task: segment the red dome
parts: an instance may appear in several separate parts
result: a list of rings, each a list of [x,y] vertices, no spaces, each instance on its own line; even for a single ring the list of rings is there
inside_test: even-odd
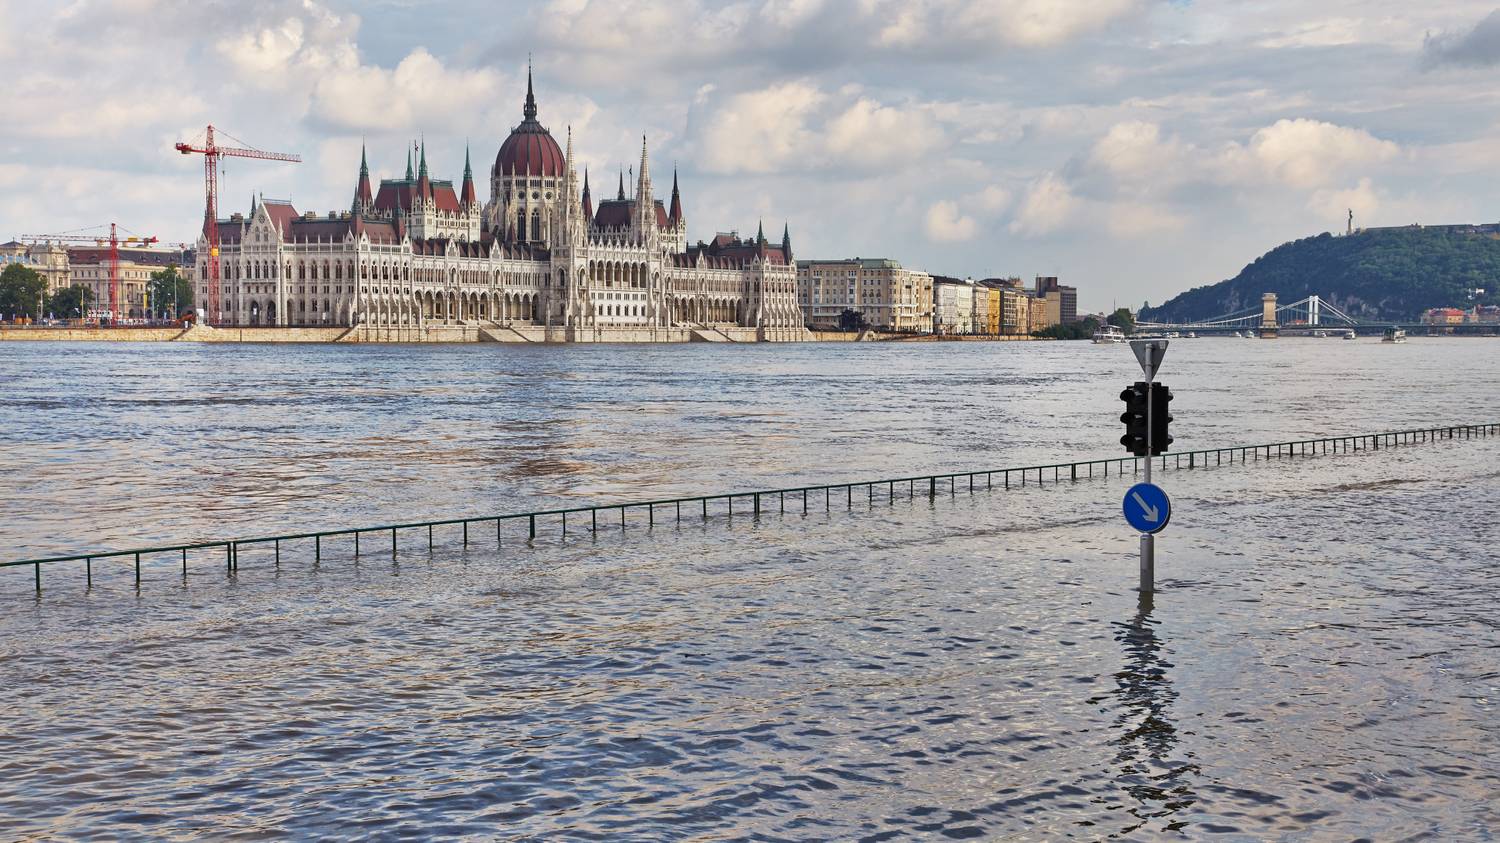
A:
[[[496,159],[497,173],[502,176],[527,173],[548,177],[563,177],[565,170],[565,157],[560,147],[547,130],[533,119],[528,119],[514,129],[502,145]]]

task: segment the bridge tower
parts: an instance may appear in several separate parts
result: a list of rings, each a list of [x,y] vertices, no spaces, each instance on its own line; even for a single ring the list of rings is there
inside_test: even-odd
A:
[[[1277,309],[1277,294],[1273,292],[1263,293],[1263,308],[1262,323],[1260,333],[1261,338],[1268,339],[1276,338],[1278,334]]]

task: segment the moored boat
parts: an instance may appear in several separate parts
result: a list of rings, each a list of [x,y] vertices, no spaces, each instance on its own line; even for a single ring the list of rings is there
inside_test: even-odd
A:
[[[1122,343],[1126,341],[1125,335],[1116,325],[1104,324],[1099,327],[1094,333],[1092,337],[1092,341],[1099,344],[1108,343]]]
[[[1404,329],[1397,327],[1392,327],[1386,329],[1382,337],[1382,342],[1393,343],[1405,343],[1407,340],[1407,335]]]

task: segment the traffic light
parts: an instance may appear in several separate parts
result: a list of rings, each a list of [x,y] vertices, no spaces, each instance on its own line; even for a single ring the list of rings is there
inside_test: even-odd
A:
[[[1166,385],[1159,383],[1152,383],[1150,399],[1151,407],[1151,445],[1152,455],[1160,455],[1166,452],[1173,439],[1169,434],[1169,424],[1173,420],[1169,410],[1169,404],[1173,397],[1171,392]]]
[[[1148,384],[1144,382],[1137,382],[1121,392],[1120,399],[1126,403],[1126,411],[1120,415],[1120,421],[1126,425],[1126,433],[1120,437],[1121,444],[1131,453],[1136,456],[1147,456],[1147,425],[1146,416],[1148,404]]]

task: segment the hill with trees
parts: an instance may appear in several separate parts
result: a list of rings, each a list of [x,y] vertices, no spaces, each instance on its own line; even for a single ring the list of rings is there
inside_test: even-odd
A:
[[[1232,279],[1191,289],[1156,307],[1143,307],[1139,317],[1144,321],[1189,322],[1260,306],[1262,294],[1274,291],[1283,305],[1315,294],[1356,319],[1379,321],[1415,321],[1427,308],[1500,303],[1500,225],[1464,225],[1366,230],[1336,237],[1327,233],[1283,244],[1255,260]]]

